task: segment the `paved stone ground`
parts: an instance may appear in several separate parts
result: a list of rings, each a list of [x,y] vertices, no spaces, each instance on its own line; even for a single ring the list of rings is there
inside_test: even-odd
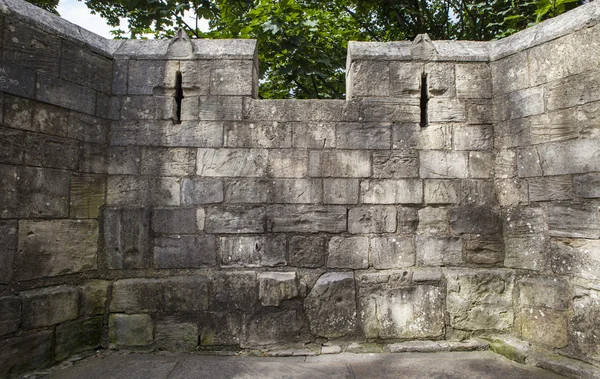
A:
[[[269,379],[308,379],[325,378],[332,379],[377,378],[381,379],[394,378],[430,378],[445,379],[474,378],[549,379],[561,377],[544,370],[517,364],[491,352],[479,352],[408,353],[392,354],[352,354],[324,355],[312,357],[293,357],[271,358],[228,356],[209,356],[178,354],[168,355],[140,354],[103,354],[80,361],[69,367],[57,369],[35,377],[49,379],[192,379],[196,378],[225,379],[248,379],[252,378]]]

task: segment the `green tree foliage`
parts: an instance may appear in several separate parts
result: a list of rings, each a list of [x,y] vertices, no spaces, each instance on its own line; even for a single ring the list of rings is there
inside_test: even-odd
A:
[[[488,40],[505,37],[536,23],[569,10],[587,0],[191,0],[83,0],[90,9],[107,20],[116,38],[142,38],[150,34],[157,38],[169,38],[179,26],[184,28],[192,38],[253,38],[258,40],[261,69],[260,95],[264,98],[340,98],[344,96],[344,70],[348,40],[373,41],[411,40],[421,33],[428,33],[432,39]],[[57,0],[28,0],[51,10],[56,8]],[[198,21],[202,18],[209,20],[210,31],[204,33],[198,29]],[[128,33],[120,28],[121,17],[129,21]]]

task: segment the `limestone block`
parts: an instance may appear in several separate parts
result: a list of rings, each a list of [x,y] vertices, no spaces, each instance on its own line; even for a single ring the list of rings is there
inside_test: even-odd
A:
[[[332,268],[366,269],[369,265],[369,241],[367,237],[332,237],[329,242],[329,253],[327,263],[327,267]]]
[[[8,296],[4,297],[0,297],[0,337],[17,331],[21,322],[21,299],[17,296]]]
[[[244,119],[250,121],[298,121],[302,122],[313,121],[357,121],[359,112],[358,106],[358,102],[342,100],[325,100],[320,99],[308,100],[291,100],[287,99],[283,100],[257,100],[245,98],[243,103]]]
[[[3,144],[3,148],[0,152],[0,163],[19,164],[23,163],[25,143],[25,132],[6,128],[0,128],[0,138]]]
[[[512,301],[514,285],[514,276],[512,271],[499,269],[493,270],[482,270],[474,271],[454,269],[446,271],[447,287],[447,308],[450,318],[450,324],[453,328],[463,330],[507,330],[512,328],[514,316],[512,305]]]
[[[292,123],[272,121],[266,121],[264,122],[236,122],[225,124],[225,134],[224,147],[230,147],[263,148],[289,148],[292,144]]]
[[[173,124],[172,121],[161,122],[159,125],[160,129],[155,132],[148,130],[148,134],[155,133],[144,137],[151,141],[145,145],[150,145],[174,147],[219,147],[223,146],[223,136],[224,122],[220,121],[188,121],[184,120],[180,123]],[[135,133],[122,133],[127,139],[136,138]],[[139,140],[130,144],[145,144]]]
[[[152,96],[126,96],[122,98],[122,102],[120,110],[120,120],[151,120],[164,115],[164,111],[161,112],[157,112],[156,102],[160,102],[160,98]]]
[[[57,39],[51,34],[30,26],[16,18],[12,18],[6,21],[4,34],[3,59],[35,70],[48,73],[52,75],[58,76],[60,67],[59,63],[60,59],[61,41]]]
[[[68,109],[73,110],[92,115],[95,115],[96,93],[93,89],[75,84],[69,81],[64,80],[51,76],[46,75],[38,72],[36,84],[36,100],[52,104]]]
[[[179,69],[182,75],[182,87],[185,89],[193,89],[201,94],[208,94],[210,83],[210,77],[213,66],[213,61],[197,60],[184,60],[179,62]],[[173,79],[173,84],[176,82]]]
[[[408,123],[404,124],[393,124],[393,139],[392,147],[408,154],[412,153],[416,155],[416,153],[413,149],[425,150],[446,149],[450,149],[452,142],[452,124],[429,123],[426,127],[422,127],[417,123]]]
[[[530,126],[531,142],[535,144],[562,141],[578,138],[580,134],[579,129],[573,126],[580,123],[581,116],[576,108],[571,108],[562,110],[554,111],[532,117],[530,120]]]
[[[463,246],[461,239],[457,237],[442,237],[417,235],[416,239],[416,261],[418,266],[460,266],[463,262],[462,252]]]
[[[199,318],[199,335],[200,345],[205,346],[223,346],[240,345],[240,335],[242,328],[241,314],[239,314],[228,312],[201,312]]]
[[[600,238],[600,216],[598,213],[598,206],[594,204],[579,203],[571,202],[556,202],[547,205],[546,209],[548,220],[549,235],[557,237],[588,238]]]
[[[545,217],[545,212],[543,208],[535,206],[531,206],[527,207],[518,207],[506,209],[503,214],[504,228],[504,232],[505,236],[529,236],[535,234],[543,234],[547,232],[548,228]]]
[[[292,133],[293,146],[299,148],[330,148],[335,147],[335,124],[328,122],[302,122],[293,124]]]
[[[271,187],[268,192],[268,202],[273,203],[291,203],[298,204],[305,203],[310,204],[321,203],[323,198],[322,191],[322,185],[321,180],[315,179],[275,179],[271,181]]]
[[[256,307],[258,300],[258,283],[255,271],[224,271],[215,273],[212,288],[211,309],[217,311],[231,311],[235,310],[250,311]]]
[[[251,204],[256,203],[266,203],[271,200],[270,195],[273,181],[265,179],[243,178],[239,178],[235,179],[225,179],[224,188],[225,193],[224,198],[225,203],[247,203]]]
[[[197,170],[196,174],[200,176],[231,177],[264,177],[266,174],[267,160],[267,150],[259,149],[247,150],[249,149],[198,149],[197,160]]]
[[[546,106],[548,110],[562,109],[584,104],[595,101],[600,100],[600,77],[594,70],[577,75],[572,75],[566,78],[547,85],[546,94]]]
[[[20,292],[20,296],[22,301],[22,326],[27,329],[30,329],[53,325],[77,318],[78,312],[79,292],[77,288],[66,286],[59,286]]]
[[[454,128],[453,137],[453,148],[456,150],[491,150],[493,146],[493,127],[490,125],[478,125],[474,126],[458,126]]]
[[[496,153],[495,160],[495,177],[502,179],[512,178],[516,176],[517,168],[517,155],[515,150],[501,150]]]
[[[509,148],[525,146],[531,144],[532,136],[531,138],[533,120],[543,117],[543,113],[542,115],[537,115],[526,118],[509,119],[504,121],[497,122],[494,126],[494,143],[496,148]]]
[[[448,235],[450,226],[449,221],[450,219],[449,214],[449,209],[444,207],[425,207],[418,210],[418,224],[417,233],[423,235]]]
[[[95,349],[101,346],[103,326],[101,316],[94,317],[60,324],[56,328],[56,335],[55,360],[62,360],[73,354]]]
[[[86,316],[102,315],[105,311],[108,294],[108,288],[111,284],[111,281],[97,280],[92,280],[79,286],[82,297],[81,299],[80,314]]]
[[[372,124],[350,123],[338,123],[336,126],[336,147],[340,149],[389,149],[391,145],[391,125],[386,123]]]
[[[370,238],[371,259],[372,266],[377,269],[389,269],[409,267],[415,265],[415,247],[414,238],[411,236],[395,236],[391,237],[374,237]]]
[[[176,177],[158,177],[158,178],[149,178],[149,199],[150,205],[157,207],[176,206],[181,205],[181,179]]]
[[[69,112],[62,108],[42,103],[36,103],[33,112],[33,121],[32,126],[33,130],[39,131],[43,133],[66,138],[69,130],[68,117],[69,119]]]
[[[221,120],[234,121],[238,121],[242,120],[243,106],[242,97],[224,96],[201,96],[199,99],[199,120],[219,121]]]
[[[355,334],[357,323],[357,315],[355,286],[354,275],[349,272],[329,272],[320,276],[305,300],[304,305],[310,328],[311,333],[322,337],[331,338],[341,337]]]
[[[467,124],[490,124],[494,122],[493,105],[491,99],[469,99],[465,101],[466,113]]]
[[[218,254],[219,264],[223,267],[245,267],[280,266],[286,264],[286,245],[285,236],[236,236],[232,237],[220,237]]]
[[[454,151],[450,152],[442,151],[421,151],[419,155],[420,157],[420,166],[419,170],[421,178],[468,178],[468,153],[463,151]]]
[[[33,126],[32,120],[34,107],[34,102],[30,100],[12,96],[6,96],[3,101],[4,103],[4,125],[11,128],[24,130],[37,131]]]
[[[459,63],[455,65],[456,83],[456,93],[458,98],[492,98],[492,78],[491,69],[489,65],[485,63]]]
[[[544,234],[533,234],[529,236],[506,236],[504,240],[505,246],[505,257],[504,264],[506,267],[527,269],[532,270],[544,270],[548,262],[548,256],[546,251],[548,240],[548,236]]]
[[[115,59],[113,62],[113,67],[112,90],[113,94],[118,95],[122,95],[126,94],[127,88],[128,69],[129,65],[129,60],[125,60]]]
[[[379,233],[392,233],[396,231],[397,220],[396,217],[396,208],[393,206],[372,206],[368,207],[359,207],[350,209],[348,215],[348,229],[349,233],[354,234]]]
[[[166,83],[166,71],[169,69],[175,69],[175,67],[168,67],[169,63],[168,61],[151,60],[132,60],[129,62],[128,73],[128,86],[127,93],[133,95],[152,95],[155,87],[164,87]],[[168,87],[173,87],[175,83],[173,79]]]
[[[316,236],[311,235],[307,236],[294,236],[289,239],[289,266],[314,268],[323,267],[327,260],[328,240],[323,236]]]
[[[434,63],[429,63],[425,64],[423,72],[427,75],[428,92],[431,97],[452,97],[456,96],[455,71],[455,63],[440,63],[436,62]]]
[[[258,275],[259,287],[259,298],[263,306],[271,306],[278,307],[282,300],[292,299],[299,295],[297,278],[295,272],[263,272]]]
[[[469,177],[474,178],[485,179],[492,178],[494,173],[494,154],[490,152],[469,152]]]
[[[575,196],[586,198],[600,198],[600,173],[587,173],[589,174],[577,175],[573,177],[573,189]]]
[[[600,244],[597,240],[579,239],[558,239],[552,241],[551,250],[551,268],[555,273],[571,275],[585,279],[596,280],[600,280]]]
[[[157,268],[195,268],[207,266],[214,266],[216,263],[216,244],[215,237],[211,235],[200,236],[186,235],[174,235],[176,236],[162,237],[155,238],[153,247],[154,263]]]
[[[502,180],[495,180],[496,192],[498,199],[498,203],[500,206],[507,207],[516,206],[520,204],[528,204],[528,188],[526,180],[514,179],[500,179]]]
[[[516,119],[543,113],[545,109],[544,104],[543,87],[532,87],[512,92],[494,99],[494,116],[497,121],[502,121],[510,119]]]
[[[520,150],[518,158],[519,176],[523,177],[540,176],[548,176],[568,174],[583,173],[600,170],[600,164],[596,158],[600,151],[597,139],[588,139],[586,140],[577,140],[539,145]]]
[[[361,202],[367,204],[418,204],[422,202],[423,194],[422,184],[420,180],[414,179],[403,179],[393,180],[366,180],[361,182]]]
[[[460,185],[459,181],[455,181],[443,179],[430,179],[424,181],[424,202],[427,204],[451,204],[459,202]]]
[[[571,320],[571,329],[569,337],[569,341],[575,351],[586,357],[596,360],[600,359],[600,337],[597,332],[598,329],[597,322],[600,316],[600,292],[593,290],[588,290],[576,287],[576,295],[573,300],[573,308],[574,314]]]
[[[142,151],[141,169],[142,175],[165,176],[182,176],[191,175],[194,173],[196,161],[196,151],[192,149],[179,148],[163,149],[154,149],[144,148]]]
[[[78,220],[28,221],[19,221],[18,252],[15,261],[16,273],[18,280],[26,280],[50,276],[56,276],[93,270],[97,269],[98,237],[98,223],[94,220]]]
[[[433,98],[429,100],[427,104],[428,110],[428,117],[427,121],[432,123],[443,122],[466,122],[466,108],[465,103],[462,99],[450,98],[445,98]]]
[[[359,313],[364,334],[366,338],[394,339],[401,338],[435,338],[444,334],[444,320],[445,314],[443,306],[443,294],[440,287],[428,284],[410,285],[391,279],[395,275],[383,274],[369,274],[377,277],[371,282],[359,281],[358,294]]]
[[[218,203],[222,202],[224,197],[223,182],[217,179],[183,179],[182,184],[182,203],[186,205],[194,205],[201,204]]]
[[[300,150],[286,150],[269,150],[267,172],[270,177],[283,178],[299,178],[308,176],[308,152]]]
[[[152,229],[155,233],[170,234],[186,234],[195,233],[197,230],[195,208],[155,208],[152,215]]]
[[[309,156],[309,175],[312,177],[348,177],[352,178],[363,177],[367,177],[371,175],[371,161],[369,151],[347,150],[323,151],[317,151],[311,150]]]
[[[79,170],[83,173],[91,173],[104,174],[106,171],[106,148],[104,145],[94,144],[80,143],[80,155]]]
[[[547,309],[525,308],[520,311],[519,317],[520,335],[525,339],[534,342],[558,348],[565,347],[568,342],[567,314],[563,311],[558,311]]]
[[[0,376],[8,378],[15,373],[21,373],[38,369],[50,365],[54,363],[53,334],[53,330],[46,330],[33,334],[5,339],[0,348]]]
[[[545,308],[557,310],[564,310],[568,309],[569,305],[570,292],[567,283],[564,279],[548,277],[525,277],[518,282],[519,290],[519,304],[524,308]]]
[[[418,98],[383,99],[373,98],[366,98],[360,101],[360,112],[363,122],[419,122],[420,118],[420,110]]]
[[[268,229],[273,232],[296,232],[301,233],[305,232],[312,233],[321,231],[335,233],[346,231],[347,216],[345,207],[339,206],[292,205],[276,205],[268,207],[267,213]]]
[[[511,56],[495,61],[491,63],[492,84],[495,96],[526,88],[528,87],[530,82],[529,78],[528,61],[527,53],[518,53]]]
[[[554,176],[550,177],[540,177],[530,178],[528,181],[529,197],[530,201],[541,201],[564,200],[568,200],[573,198],[573,192],[571,176]]]
[[[355,179],[323,179],[323,201],[327,204],[357,204],[359,196],[359,180]]]
[[[490,180],[484,180],[468,179],[460,182],[461,191],[460,198],[460,202],[464,204],[468,204],[480,206],[485,205],[493,206],[496,205],[497,201],[495,190],[495,184]]]
[[[4,74],[4,71],[11,80],[6,80],[0,83],[0,88],[3,92],[13,94],[19,96],[24,96],[33,99],[35,87],[35,71],[27,69],[19,65],[14,65],[4,60],[0,65],[0,69]]]
[[[205,227],[205,231],[209,233],[261,233],[265,231],[265,221],[267,216],[265,208],[261,207],[242,207],[238,206],[220,207],[213,206],[206,209]]]
[[[423,69],[423,65],[420,63],[406,62],[392,61],[390,64],[390,76],[391,94],[395,96],[418,96],[421,88],[421,81]]]
[[[12,278],[13,272],[13,264],[17,250],[17,223],[13,221],[0,221],[0,284],[4,284],[9,283]]]
[[[74,175],[71,177],[70,196],[70,218],[86,218],[95,219],[99,217],[99,210],[104,204],[106,181],[105,177],[98,175]]]
[[[107,198],[106,203],[110,206],[139,207],[146,205],[148,201],[149,183],[147,178],[136,176],[128,176],[116,175],[114,176],[109,176],[107,180]]]
[[[111,314],[109,320],[109,339],[111,347],[125,347],[146,346],[152,344],[154,337],[154,330],[152,316],[145,314]]]
[[[399,206],[397,209],[398,218],[397,225],[397,234],[413,234],[416,232],[418,223],[418,214],[416,208]]]
[[[502,231],[502,223],[498,212],[492,207],[484,205],[481,206],[466,205],[457,207],[451,209],[450,218],[450,224],[452,228],[456,233],[483,234],[500,234]]]
[[[111,88],[113,72],[112,59],[103,56],[92,51],[87,47],[83,48],[65,41],[62,45],[60,60],[61,70],[61,78],[82,85],[86,87],[90,87],[100,92],[109,93]],[[132,62],[130,69],[133,65]]]
[[[241,347],[247,348],[278,344],[300,342],[307,342],[307,337],[303,330],[306,329],[306,321],[302,313],[295,310],[287,310],[274,313],[257,313],[246,317],[244,325],[244,337],[241,343]]]
[[[146,209],[138,208],[136,209],[107,209],[103,212],[104,216],[104,242],[106,247],[107,257],[107,265],[109,269],[123,269],[144,268],[149,267],[150,239],[150,211]]]
[[[256,84],[253,78],[253,69],[254,71],[253,61],[247,60],[220,60],[218,64],[212,69],[210,85],[210,95],[226,95],[253,96]]]
[[[502,265],[505,259],[504,248],[504,243],[502,237],[498,235],[494,236],[482,235],[463,235],[463,241],[464,249],[463,258],[466,263],[481,266],[491,266]]]
[[[79,162],[79,144],[75,141],[63,138],[31,133],[27,133],[25,144],[25,153],[24,158],[26,164],[31,165],[75,170],[78,166]]]
[[[100,144],[106,144],[107,142],[111,125],[110,121],[107,119],[71,111],[73,112],[69,112],[68,129],[68,133],[67,137],[81,141],[86,142]],[[43,129],[40,125],[40,130],[44,130]]]
[[[157,319],[155,333],[155,339],[156,345],[159,349],[163,350],[181,352],[190,352],[195,350],[198,344],[198,323],[186,317],[176,316],[165,316]]]
[[[390,63],[387,61],[356,61],[352,62],[349,72],[349,94],[348,98],[365,97],[386,97],[390,95]]]
[[[414,150],[410,150],[406,151],[402,150],[397,152],[373,152],[373,177],[379,179],[394,178],[414,178],[418,177],[418,153]]]

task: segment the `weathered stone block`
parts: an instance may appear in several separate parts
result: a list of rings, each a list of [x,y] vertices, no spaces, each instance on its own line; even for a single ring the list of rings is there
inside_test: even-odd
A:
[[[568,337],[567,316],[566,312],[547,309],[525,308],[520,311],[519,318],[520,335],[525,339],[533,342],[560,348],[565,347],[568,342]]]
[[[422,184],[420,180],[414,179],[400,179],[396,180],[369,180],[361,181],[361,197],[362,203],[369,204],[418,204],[422,202],[423,194]]]
[[[70,355],[94,349],[101,346],[103,326],[101,315],[93,318],[84,319],[61,324],[56,327],[56,338],[55,357],[56,361],[65,359]]]
[[[23,327],[29,329],[55,325],[70,320],[77,318],[78,312],[79,292],[77,288],[66,286],[58,286],[20,292],[20,296],[22,300],[22,323]]]
[[[415,244],[413,236],[394,236],[392,237],[374,237],[370,238],[371,257],[371,263],[374,268],[379,269],[390,269],[414,266],[415,262]]]
[[[459,266],[463,263],[462,252],[462,241],[458,237],[453,237],[416,236],[416,260],[418,265],[423,266]]]
[[[354,275],[348,272],[342,273],[329,272],[321,275],[306,298],[304,304],[311,332],[316,335],[329,338],[334,338],[352,335],[356,332],[357,322],[356,296],[355,289]]]
[[[96,144],[80,143],[80,152],[79,171],[83,173],[91,173],[104,174],[106,171],[106,146]]]
[[[418,214],[416,208],[408,207],[403,207],[401,206],[397,208],[398,219],[397,224],[397,234],[412,234],[416,232],[418,224]]]
[[[491,69],[489,65],[485,63],[460,63],[455,65],[456,85],[456,93],[458,98],[491,98],[492,94],[492,78]]]
[[[386,97],[390,95],[390,63],[387,61],[356,61],[351,64],[348,81],[349,81],[348,98],[365,97],[373,96],[374,97]]]
[[[512,92],[503,96],[498,97],[494,99],[494,115],[496,120],[502,121],[510,119],[516,119],[543,113],[545,110],[544,104],[543,87],[534,87]]]
[[[1,76],[6,79],[0,83],[0,90],[6,93],[21,96],[25,96],[33,99],[35,87],[35,72],[27,69],[21,66],[14,65],[8,62],[4,61],[0,65],[0,71],[3,75]],[[8,80],[5,78],[11,78]]]
[[[162,350],[182,352],[187,352],[194,351],[198,344],[198,326],[196,322],[186,317],[170,316],[166,316],[157,319],[156,323],[155,338],[155,342],[157,347]]]
[[[106,144],[108,140],[109,130],[111,126],[110,121],[106,119],[72,111],[73,112],[69,112],[68,133],[68,137],[74,139],[85,142],[100,144]]]
[[[145,346],[149,345],[153,342],[154,332],[152,317],[146,314],[134,314],[130,315],[124,314],[111,314],[109,320],[109,339],[111,347],[126,347]]]
[[[547,266],[548,258],[546,251],[548,240],[547,234],[534,234],[530,236],[506,236],[504,240],[505,246],[505,259],[504,264],[506,267],[519,268],[534,270],[542,270]]]
[[[52,34],[42,31],[16,19],[12,18],[5,23],[3,54],[3,59],[35,70],[58,76],[60,67],[59,66],[60,59],[61,41],[56,39]]]
[[[349,233],[354,234],[379,233],[392,233],[396,231],[397,220],[396,219],[396,208],[393,206],[373,206],[367,207],[350,208],[348,215],[348,229]]]
[[[240,345],[240,336],[242,329],[242,322],[240,314],[229,312],[201,312],[199,318],[199,338],[201,346],[225,346]]]
[[[56,105],[65,108],[92,115],[95,115],[96,93],[93,89],[75,84],[52,76],[38,73],[36,85],[36,99],[40,101]]]
[[[207,176],[224,177],[264,177],[266,174],[267,160],[267,150],[257,149],[250,150],[244,149],[198,149],[197,160],[197,175],[207,177]]]
[[[107,265],[109,269],[123,269],[144,268],[149,267],[150,237],[150,210],[138,208],[136,209],[106,209],[104,212],[104,234],[107,257]]]
[[[494,62],[491,65],[494,95],[496,96],[528,87],[530,82],[529,79],[528,58],[526,53],[518,53]]]
[[[146,148],[142,150],[141,171],[143,175],[166,176],[182,176],[191,175],[194,173],[196,161],[196,154],[195,150],[182,148],[162,149],[150,149]]]
[[[518,160],[519,176],[523,177],[540,176],[547,176],[582,173],[586,173],[600,170],[600,164],[596,157],[600,152],[600,148],[597,139],[582,139],[577,140],[546,144],[534,146],[520,150]]]
[[[236,267],[249,267],[276,266],[285,265],[286,261],[286,242],[284,236],[262,236],[258,237],[244,236],[239,237],[220,237],[219,242],[219,262],[221,266]]]
[[[467,124],[490,124],[494,122],[494,118],[492,100],[490,99],[470,99],[465,101]]]
[[[261,233],[265,231],[265,227],[267,215],[264,207],[241,207],[237,206],[221,207],[217,207],[213,206],[206,209],[205,227],[205,231],[209,233]]]
[[[365,98],[360,103],[360,113],[363,121],[368,122],[419,122],[420,116],[420,109],[418,99],[414,98],[386,99],[376,98]]]
[[[311,121],[358,121],[358,103],[350,101],[340,100],[298,100],[294,99],[272,100],[256,100],[246,97],[243,104],[244,114],[244,119],[250,121],[298,121],[302,122]]]
[[[306,333],[302,333],[306,327],[306,322],[302,313],[295,310],[288,310],[275,313],[260,313],[251,315],[245,318],[244,338],[241,342],[241,347],[245,348],[287,343],[302,342],[306,342],[307,338]]]
[[[22,131],[4,128],[0,128],[0,138],[2,141],[3,148],[0,152],[0,163],[19,164],[23,163],[25,143],[25,132]]]
[[[223,146],[223,135],[224,123],[220,121],[188,121],[184,120],[180,123],[175,123],[168,121],[160,124],[161,128],[158,132],[158,135],[143,136],[151,141],[148,145],[175,147],[219,147]],[[125,137],[136,138],[135,133],[132,137],[124,133]]]
[[[220,60],[218,64],[213,67],[210,84],[210,95],[226,95],[253,96],[257,84],[254,80],[253,69],[254,71],[253,61],[249,60]]]
[[[208,309],[210,299],[209,294],[210,282],[208,278],[203,276],[174,276],[163,281],[163,296],[164,302],[162,312],[168,311],[177,314],[186,314]]]
[[[105,311],[108,294],[108,288],[111,284],[111,281],[97,280],[93,280],[79,286],[82,296],[80,310],[80,314],[85,316],[102,315]]]
[[[273,203],[292,203],[299,204],[304,203],[313,204],[322,202],[322,184],[320,180],[314,179],[276,179],[271,181],[271,187],[268,193],[268,202]]]
[[[297,278],[295,272],[263,272],[258,275],[259,287],[259,298],[263,306],[271,306],[278,307],[282,300],[292,299],[299,295]]]
[[[21,299],[16,296],[4,297],[0,297],[0,337],[17,331],[21,322]]]
[[[327,260],[327,252],[328,240],[322,236],[293,236],[289,241],[289,266],[315,268],[324,266]]]
[[[359,181],[356,179],[323,179],[323,201],[327,204],[357,204],[359,196]]]
[[[295,178],[304,177],[308,176],[308,154],[306,151],[298,150],[271,150],[269,151],[267,172],[270,177]]]
[[[6,96],[4,100],[4,110],[3,108],[4,117],[3,121],[4,125],[11,128],[24,130],[37,131],[33,126],[32,122],[32,118],[34,106],[34,102],[28,99],[11,96]]]
[[[438,97],[442,96],[447,97],[453,97],[456,95],[455,76],[455,67],[454,63],[440,63],[436,62],[434,63],[427,63],[424,67],[424,72],[427,76],[428,91],[430,96],[434,97]]]
[[[378,179],[391,178],[414,178],[419,176],[418,169],[418,156],[416,150],[404,151],[387,153],[373,152],[373,177]]]
[[[182,179],[175,177],[158,177],[158,178],[149,178],[149,204],[156,207],[177,206],[181,205],[181,183]]]
[[[407,272],[393,272],[386,273],[366,274],[359,278],[358,295],[358,309],[365,338],[395,339],[400,338],[434,338],[442,336],[444,332],[444,316],[445,318],[443,295],[441,288],[430,284],[410,285],[401,279]]]
[[[394,149],[407,150],[408,153],[417,154],[411,149],[426,150],[451,149],[452,141],[452,130],[453,124],[437,124],[429,123],[426,127],[422,127],[419,123],[397,123],[393,125],[393,142],[392,146]]]
[[[347,216],[345,207],[337,206],[291,205],[287,206],[281,205],[269,206],[267,212],[268,220],[267,218],[268,229],[273,232],[306,232],[310,233],[315,232],[329,232],[334,233],[346,231]]]
[[[167,68],[168,62],[164,61],[142,60],[132,60],[129,62],[128,73],[128,94],[139,95],[152,95],[155,87],[163,87],[165,80],[165,69]],[[174,79],[170,85],[172,87],[175,83]]]
[[[457,207],[451,209],[450,220],[450,224],[455,233],[486,234],[500,234],[502,231],[502,223],[498,212],[493,208],[485,205],[481,206],[466,205]]]
[[[431,179],[424,181],[424,202],[427,204],[451,204],[459,202],[460,184],[458,181],[447,180],[443,179]]]
[[[213,120],[218,121],[222,120],[233,121],[240,121],[243,117],[242,112],[243,114],[242,105],[243,107],[242,97],[222,96],[201,96],[199,99],[199,120]]]
[[[69,128],[68,121],[69,113],[65,109],[41,103],[36,103],[33,113],[33,118],[32,129],[47,134],[49,134],[61,137],[67,137]]]
[[[493,146],[493,127],[490,125],[474,125],[470,126],[458,126],[454,128],[453,139],[453,148],[456,150],[491,150]]]
[[[570,176],[555,176],[551,177],[543,177],[531,178],[528,180],[529,196],[530,201],[568,200],[573,198],[572,180]]]
[[[428,122],[434,123],[439,122],[466,122],[466,109],[465,102],[461,99],[439,97],[441,98],[432,98],[427,102],[428,110]]]
[[[197,232],[195,208],[157,208],[153,210],[152,223],[152,228],[154,232],[168,234],[191,234]]]
[[[571,107],[584,104],[595,101],[600,100],[600,78],[594,70],[577,75],[572,75],[559,81],[552,83],[547,86],[546,101],[546,106],[548,110],[552,110]]]
[[[449,229],[449,208],[429,207],[425,207],[418,210],[418,226],[417,230],[418,234],[427,235],[446,235],[450,234]]]
[[[212,288],[211,309],[218,311],[230,311],[235,310],[250,311],[254,309],[258,301],[258,284],[255,271],[232,271],[230,272],[219,272],[214,275]]]
[[[292,123],[279,123],[275,121],[270,122],[255,122],[251,123],[245,122],[236,122],[225,125],[225,138],[224,147],[268,148],[289,148],[292,144]]]
[[[588,174],[573,176],[573,185],[574,195],[585,198],[600,198],[600,173],[588,173]]]
[[[179,68],[182,74],[182,88],[187,89],[192,88],[202,94],[207,94],[209,90],[211,71],[213,67],[213,61],[197,60],[183,60],[179,62],[180,67]],[[171,85],[175,85],[175,80],[173,80]]]
[[[494,155],[490,152],[469,152],[469,177],[474,178],[485,179],[492,178],[494,174]]]
[[[514,283],[514,276],[511,270],[484,270],[472,271],[455,269],[446,271],[447,287],[447,308],[450,318],[450,324],[453,328],[463,330],[507,330],[512,328],[514,316],[512,306],[512,302]]]
[[[225,193],[224,200],[227,203],[246,203],[250,204],[261,203],[268,203],[271,199],[270,195],[272,191],[273,181],[265,179],[242,179],[231,179],[225,180],[224,189]]]
[[[107,182],[107,198],[106,203],[110,206],[138,207],[146,205],[148,201],[149,189],[149,182],[147,178],[135,176],[109,176]]]
[[[31,371],[47,366],[54,363],[53,336],[54,333],[50,330],[45,330],[38,333],[15,337],[4,340],[0,349],[0,376],[8,378],[18,376],[24,372]]]
[[[379,124],[344,123],[339,123],[336,127],[336,147],[340,149],[389,149],[391,145],[391,125],[383,123]]]
[[[181,235],[174,236],[155,238],[153,250],[155,266],[158,268],[196,268],[206,266],[214,266],[216,263],[216,244],[215,237],[211,235],[201,236]]]
[[[585,279],[596,280],[600,280],[600,272],[598,269],[600,266],[600,242],[596,240],[580,239],[558,239],[552,242],[551,251],[552,258],[551,261],[551,268],[555,273],[571,275]]]
[[[496,193],[499,205],[505,207],[512,207],[521,204],[528,204],[528,187],[526,181],[518,179],[503,179],[495,181]]]
[[[367,177],[371,175],[371,164],[370,153],[366,151],[316,151],[312,150],[309,156],[309,175],[313,177]]]
[[[465,263],[481,266],[493,266],[502,265],[505,259],[504,248],[504,243],[501,235],[481,235],[463,235],[464,252],[463,257]]]
[[[421,63],[405,62],[391,61],[389,64],[390,76],[391,94],[398,96],[417,96],[421,88],[421,81],[423,70],[423,66]]]
[[[100,92],[109,93],[111,89],[113,71],[112,68],[112,59],[106,57],[91,51],[87,46],[83,48],[63,40],[60,56],[61,74],[61,78],[80,84],[86,87],[90,87]]]
[[[468,153],[459,151],[448,152],[442,151],[421,151],[419,155],[420,159],[420,166],[419,170],[421,178],[468,178]]]
[[[159,97],[151,96],[126,96],[121,99],[120,116],[120,120],[151,120],[158,118],[165,117],[164,110],[160,112],[157,112],[156,102],[163,100]]]
[[[508,150],[504,149],[496,152],[495,163],[495,177],[501,179],[506,179],[515,177],[517,174],[517,155],[515,150]]]
[[[578,203],[572,202],[556,202],[547,205],[546,211],[548,219],[548,223],[549,235],[559,237],[588,238],[600,238],[600,216],[598,213],[598,206],[593,204]]]
[[[95,219],[99,217],[100,209],[104,204],[105,193],[106,189],[106,181],[105,177],[97,175],[74,175],[71,177],[70,196],[70,217],[75,218],[84,218]]]
[[[19,221],[19,230],[18,253],[16,257],[16,272],[18,280],[26,280],[50,276],[55,276],[92,270],[97,269],[98,235],[98,222],[93,220],[54,220],[52,221]]]
[[[566,281],[560,278],[542,277],[525,277],[519,281],[519,303],[523,308],[527,307],[536,308],[546,308],[558,310],[564,310],[568,309],[569,305],[570,292]]]
[[[571,320],[571,329],[569,335],[569,341],[575,351],[586,357],[596,360],[600,359],[600,337],[597,333],[597,321],[600,316],[600,292],[593,290],[576,287],[576,295],[573,300],[573,308],[574,314]]]
[[[17,223],[13,221],[2,221],[0,224],[0,284],[4,284],[9,283],[12,278],[13,272],[13,264],[17,248]]]
[[[335,147],[335,124],[327,122],[302,122],[298,123],[293,123],[292,138],[293,146],[297,148],[331,148]]]
[[[333,268],[366,269],[369,265],[369,241],[367,237],[332,237],[329,242],[329,253],[326,267]]]

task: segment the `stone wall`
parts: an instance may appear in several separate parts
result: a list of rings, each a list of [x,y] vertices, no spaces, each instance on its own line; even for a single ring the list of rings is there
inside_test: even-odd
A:
[[[170,41],[107,41],[18,0],[0,0],[0,101],[0,377],[15,375],[97,347],[176,350],[269,349],[288,346],[318,352],[358,341],[386,345],[405,340],[458,340],[493,334],[514,334],[538,346],[598,364],[600,349],[595,331],[600,310],[598,181],[600,78],[598,71],[600,2],[592,3],[499,42],[430,41],[425,34],[410,42],[348,44],[347,100],[257,100],[257,43],[249,40],[190,40],[182,33]]]

